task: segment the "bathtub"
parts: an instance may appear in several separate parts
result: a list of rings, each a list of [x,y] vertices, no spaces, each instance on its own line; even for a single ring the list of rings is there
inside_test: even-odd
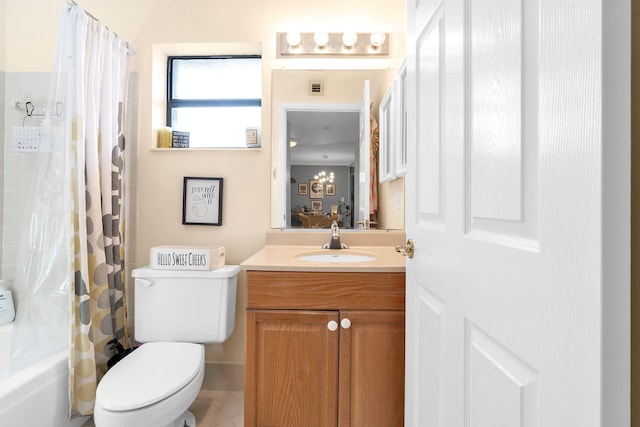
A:
[[[13,324],[0,326],[0,425],[5,426],[36,427],[81,427],[90,417],[80,417],[68,422],[68,384],[68,355],[66,351],[57,354],[31,367],[8,377],[9,356]]]

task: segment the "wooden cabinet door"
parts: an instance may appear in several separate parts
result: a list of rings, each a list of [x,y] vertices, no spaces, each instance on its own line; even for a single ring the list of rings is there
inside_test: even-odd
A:
[[[332,321],[336,327],[339,317],[337,311],[269,310],[247,310],[247,327],[245,415],[245,426],[250,427],[324,427],[335,426],[337,421],[338,354],[339,330],[330,331],[327,324]]]
[[[339,427],[402,427],[404,420],[404,329],[404,311],[340,311],[340,341],[339,420]]]

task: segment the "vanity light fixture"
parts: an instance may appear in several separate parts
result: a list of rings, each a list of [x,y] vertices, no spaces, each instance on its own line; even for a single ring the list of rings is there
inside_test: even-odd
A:
[[[294,138],[290,138],[289,143],[289,147],[292,148],[296,147],[298,144],[298,139]]]
[[[356,43],[358,39],[358,37],[357,33],[353,32],[344,32],[342,36],[342,41],[345,47],[349,48],[353,48],[353,47]]]
[[[298,32],[290,32],[286,33],[286,40],[289,46],[294,47],[294,48],[299,46],[301,41],[301,34]]]
[[[389,56],[389,34],[383,32],[359,33],[348,31],[339,33],[316,32],[299,32],[277,33],[277,50],[280,57],[287,56]]]
[[[374,32],[376,33],[371,33],[370,38],[370,42],[373,47],[377,48],[381,47],[384,43],[386,38],[385,34],[380,32]]]
[[[318,48],[322,48],[326,47],[329,41],[329,34],[326,32],[318,32],[314,33],[314,41],[316,45]]]

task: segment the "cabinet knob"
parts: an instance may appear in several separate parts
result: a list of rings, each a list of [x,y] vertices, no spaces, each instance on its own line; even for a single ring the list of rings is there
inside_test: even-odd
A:
[[[336,331],[338,328],[338,324],[336,321],[332,320],[328,322],[327,326],[330,331]]]
[[[351,323],[350,319],[346,318],[343,318],[341,321],[341,325],[343,329],[347,329],[350,328],[351,324]]]

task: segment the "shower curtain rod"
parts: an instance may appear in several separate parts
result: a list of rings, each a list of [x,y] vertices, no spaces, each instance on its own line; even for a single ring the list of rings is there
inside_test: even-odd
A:
[[[67,4],[71,7],[80,7],[90,18],[99,23],[103,25],[101,21],[94,16],[81,6],[77,4],[74,0],[65,0]],[[130,46],[128,42],[120,38],[117,33],[113,32],[109,27],[105,25],[106,28],[110,31],[120,40],[124,43],[128,51],[133,54],[136,54],[136,50],[132,47]],[[72,9],[67,9],[70,10]]]

